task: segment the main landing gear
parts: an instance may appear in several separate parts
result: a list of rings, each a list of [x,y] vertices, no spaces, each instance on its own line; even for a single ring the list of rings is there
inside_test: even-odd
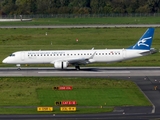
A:
[[[16,64],[17,68],[17,70],[21,70],[21,66],[20,68],[21,65],[20,64]]]
[[[80,66],[75,66],[75,68],[76,70],[80,70]]]

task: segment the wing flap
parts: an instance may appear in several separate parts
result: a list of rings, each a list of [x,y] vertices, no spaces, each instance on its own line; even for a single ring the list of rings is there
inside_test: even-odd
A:
[[[56,60],[51,62],[51,64],[53,64],[58,61],[64,61],[62,62],[66,61],[70,64],[76,65],[75,64],[77,65],[90,63],[89,62],[87,59],[83,58],[70,58],[68,59],[62,59]]]

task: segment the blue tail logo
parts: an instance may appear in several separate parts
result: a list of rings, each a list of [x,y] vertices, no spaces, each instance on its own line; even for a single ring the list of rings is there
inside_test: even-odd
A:
[[[139,46],[143,45],[149,47],[149,46],[150,45],[146,44],[147,40],[149,40],[153,37],[149,37],[147,38],[143,38],[143,39],[138,41],[137,45]],[[135,47],[134,45],[133,48]]]
[[[135,45],[128,48],[126,49],[135,49],[146,50],[150,50],[150,48],[151,46],[154,33],[154,28],[148,28],[147,30],[138,41]]]

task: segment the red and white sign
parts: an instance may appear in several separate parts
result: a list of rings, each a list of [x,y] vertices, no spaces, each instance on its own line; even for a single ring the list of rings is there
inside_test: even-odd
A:
[[[73,89],[72,86],[59,86],[59,90],[72,90]]]
[[[76,105],[78,103],[75,101],[61,101],[61,105]]]

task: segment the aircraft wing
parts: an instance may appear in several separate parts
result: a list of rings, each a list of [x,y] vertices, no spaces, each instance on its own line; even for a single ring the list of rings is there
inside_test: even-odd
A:
[[[72,59],[68,60],[69,64],[76,65],[85,64],[89,63],[89,60],[85,58],[74,58],[76,59]]]
[[[90,63],[89,62],[89,60],[85,58],[70,58],[68,59],[62,59],[56,60],[51,62],[51,64],[54,64],[56,62],[68,62],[69,64],[76,65],[82,65]]]
[[[90,57],[82,58],[68,58],[56,60],[51,62],[51,64],[53,64],[58,61],[58,62],[62,61],[62,62],[66,61],[70,64],[75,65],[80,65],[84,64],[82,65],[90,63],[93,59],[93,58],[96,53],[95,51]]]

